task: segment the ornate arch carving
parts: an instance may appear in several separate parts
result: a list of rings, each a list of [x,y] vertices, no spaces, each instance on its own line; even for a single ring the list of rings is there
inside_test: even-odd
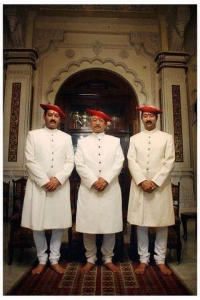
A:
[[[49,88],[45,92],[45,101],[48,103],[54,103],[54,99],[56,98],[56,94],[63,83],[70,76],[78,71],[83,70],[94,68],[102,68],[113,71],[123,77],[129,82],[136,94],[138,101],[138,103],[142,104],[144,103],[148,103],[149,97],[147,91],[146,91],[144,82],[138,78],[138,74],[133,70],[129,69],[127,65],[121,62],[119,63],[114,60],[110,59],[104,59],[97,57],[90,59],[85,57],[77,61],[73,61],[68,64],[65,68],[59,69],[55,77],[52,78],[49,83]]]

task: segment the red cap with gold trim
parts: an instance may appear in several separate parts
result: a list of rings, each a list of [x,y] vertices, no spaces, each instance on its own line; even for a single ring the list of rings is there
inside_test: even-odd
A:
[[[153,106],[144,106],[140,107],[136,107],[136,110],[138,110],[142,112],[146,112],[158,114],[162,114],[163,112],[164,111],[160,110]]]
[[[87,113],[91,116],[96,116],[103,119],[107,122],[108,121],[112,122],[112,119],[107,115],[101,111],[94,110],[88,109],[86,109]]]
[[[45,110],[52,110],[57,112],[58,114],[59,112],[60,117],[63,119],[67,118],[66,117],[65,113],[61,110],[58,106],[50,104],[40,104],[41,108]]]

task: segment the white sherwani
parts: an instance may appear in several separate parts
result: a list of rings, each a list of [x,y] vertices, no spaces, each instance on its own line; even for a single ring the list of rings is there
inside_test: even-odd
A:
[[[151,131],[146,130],[131,137],[128,153],[128,166],[132,177],[129,200],[128,213],[128,222],[132,224],[150,227],[157,227],[168,226],[174,224],[174,215],[172,193],[171,186],[170,175],[174,167],[175,157],[174,144],[172,135],[170,135],[164,132],[155,129]],[[138,184],[145,180],[151,180],[159,186],[151,193],[144,192]]]
[[[70,194],[70,188],[69,177],[74,167],[74,155],[71,136],[57,129],[51,130],[45,127],[46,128],[31,131],[28,133],[25,150],[26,166],[28,174],[22,217],[22,221],[21,226],[33,229],[34,230],[61,229],[70,227],[72,223],[71,217]],[[49,192],[42,186],[49,181],[49,177],[56,177],[61,183],[54,192]]]
[[[75,160],[76,169],[81,179],[81,184],[79,190],[78,197],[76,221],[76,230],[79,232],[95,234],[103,234],[114,233],[122,231],[122,204],[121,189],[119,183],[118,177],[122,168],[124,160],[124,157],[120,143],[120,139],[112,136],[106,135],[102,133],[97,134],[93,133],[92,134],[83,139],[78,140],[77,153],[76,151]],[[93,183],[100,177],[104,178],[108,183],[108,185],[103,192],[99,192],[92,187]]]

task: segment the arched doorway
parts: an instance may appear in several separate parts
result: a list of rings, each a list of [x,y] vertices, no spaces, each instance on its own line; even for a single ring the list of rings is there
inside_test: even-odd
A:
[[[130,185],[130,177],[127,165],[127,154],[130,136],[131,136],[139,131],[139,118],[135,108],[138,104],[137,97],[133,89],[130,85],[123,77],[118,74],[108,70],[99,68],[94,68],[80,71],[74,74],[65,81],[60,88],[56,96],[55,104],[59,105],[66,113],[67,117],[65,123],[63,123],[61,129],[71,135],[73,140],[74,150],[76,151],[77,140],[91,133],[90,129],[84,122],[86,108],[101,110],[108,114],[114,120],[113,124],[110,124],[105,133],[119,137],[120,139],[125,158],[124,166],[120,175],[120,181],[122,190],[123,206],[123,210],[126,223],[126,214],[128,206],[129,191]],[[72,181],[79,181],[76,172],[73,172],[72,177]]]
[[[77,111],[78,108],[80,114],[84,113],[85,108],[98,109],[103,111],[111,116],[116,116],[120,118],[123,123],[121,130],[123,130],[131,135],[137,133],[139,130],[139,122],[138,115],[135,108],[138,104],[137,98],[135,93],[129,82],[124,79],[123,77],[116,73],[105,69],[93,68],[77,72],[69,77],[62,85],[57,93],[55,101],[56,104],[63,108],[67,115],[71,112]],[[67,118],[66,122],[63,129],[65,131],[69,131],[72,129],[70,125],[71,119]]]

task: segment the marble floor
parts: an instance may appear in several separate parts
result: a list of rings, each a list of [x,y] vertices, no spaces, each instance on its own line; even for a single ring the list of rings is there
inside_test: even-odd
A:
[[[195,225],[193,220],[188,220],[188,237],[187,241],[182,240],[182,254],[181,263],[178,265],[176,265],[176,256],[174,250],[167,254],[167,261],[169,265],[178,276],[184,282],[194,295],[198,295],[197,286],[197,240],[195,236]],[[9,235],[9,222],[4,222],[3,231],[3,273],[2,290],[1,295],[5,295],[8,290],[12,287],[27,270],[36,258],[36,253],[35,248],[31,249],[25,249],[23,259],[19,263],[19,250],[15,250],[13,263],[10,265],[7,264],[8,260],[8,254],[7,247]],[[125,242],[129,242],[130,233],[130,229],[128,225],[127,235],[125,237]],[[67,241],[67,232],[64,232],[63,240]]]

